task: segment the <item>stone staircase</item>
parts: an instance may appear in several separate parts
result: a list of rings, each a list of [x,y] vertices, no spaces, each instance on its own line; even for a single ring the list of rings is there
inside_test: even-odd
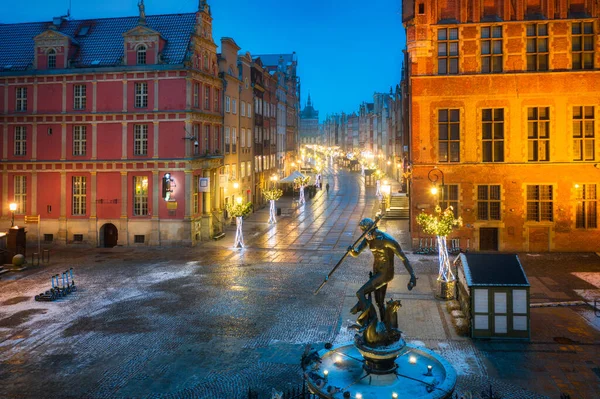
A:
[[[389,207],[384,215],[384,219],[409,219],[409,200],[405,193],[395,193],[391,195]]]

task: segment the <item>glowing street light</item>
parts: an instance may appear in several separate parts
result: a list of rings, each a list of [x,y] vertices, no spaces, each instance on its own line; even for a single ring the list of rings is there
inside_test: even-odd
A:
[[[9,208],[10,210],[12,215],[11,220],[11,227],[15,226],[14,225],[14,218],[15,212],[17,209],[17,204],[15,203],[11,203],[9,204]]]
[[[433,195],[437,195],[438,193],[437,182],[441,177],[441,189],[443,194],[444,186],[444,175],[442,171],[436,167],[433,168],[433,169],[428,172],[428,177],[429,181],[433,184],[432,188],[430,190]]]

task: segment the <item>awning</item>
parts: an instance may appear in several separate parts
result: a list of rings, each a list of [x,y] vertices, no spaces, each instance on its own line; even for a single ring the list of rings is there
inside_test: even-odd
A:
[[[288,176],[278,181],[278,183],[294,183],[294,180],[298,178],[305,178],[306,176],[301,173],[297,171],[294,171]]]

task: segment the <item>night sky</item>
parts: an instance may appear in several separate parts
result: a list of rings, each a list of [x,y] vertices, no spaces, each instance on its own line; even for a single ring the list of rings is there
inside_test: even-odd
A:
[[[361,101],[372,101],[373,92],[387,92],[399,82],[405,36],[401,21],[401,0],[298,0],[292,1],[270,0],[209,0],[213,17],[213,33],[216,44],[220,44],[220,37],[232,37],[243,50],[252,54],[287,53],[294,51],[298,54],[301,83],[301,107],[305,106],[308,91],[322,121],[329,114],[343,111],[348,112],[357,111]],[[51,21],[52,17],[66,14],[71,1],[71,18],[78,19],[129,16],[138,15],[137,0],[29,0],[26,7],[21,2],[3,0],[0,23],[11,23],[41,21]],[[197,0],[166,1],[162,0],[145,0],[146,15],[195,12],[198,4]]]

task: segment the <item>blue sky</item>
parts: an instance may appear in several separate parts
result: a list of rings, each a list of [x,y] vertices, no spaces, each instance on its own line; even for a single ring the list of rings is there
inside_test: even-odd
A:
[[[387,92],[399,82],[400,78],[405,35],[401,20],[401,0],[297,0],[293,1],[271,0],[209,0],[213,16],[213,32],[215,41],[218,45],[221,37],[232,37],[244,51],[248,51],[252,54],[289,53],[297,51],[303,108],[309,91],[322,120],[328,114],[344,111],[349,112],[356,111],[362,101],[372,101],[373,92]],[[0,23],[10,23],[34,21],[50,21],[52,17],[65,14],[71,1],[71,17],[77,19],[138,15],[137,0],[28,0],[26,7],[18,1],[2,0],[3,5]],[[147,15],[193,12],[197,9],[198,0],[144,0]]]

